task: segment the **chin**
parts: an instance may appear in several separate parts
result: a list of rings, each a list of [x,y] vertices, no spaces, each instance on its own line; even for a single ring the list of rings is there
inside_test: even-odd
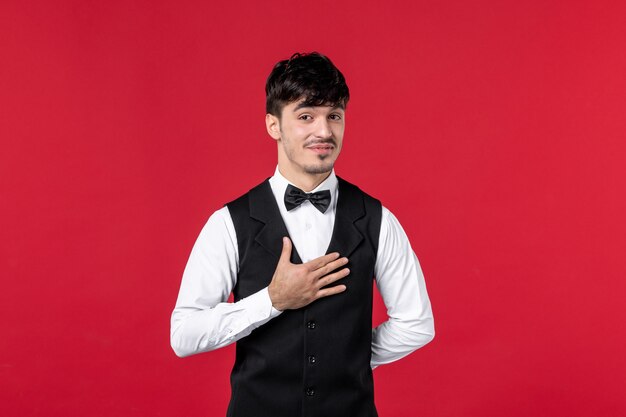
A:
[[[314,165],[308,165],[304,167],[304,171],[309,174],[319,174],[328,173],[332,170],[334,166],[334,162],[328,162],[330,163],[325,163]]]

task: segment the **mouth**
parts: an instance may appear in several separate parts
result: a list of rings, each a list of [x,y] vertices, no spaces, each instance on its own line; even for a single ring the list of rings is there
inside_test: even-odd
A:
[[[316,144],[308,146],[305,148],[319,155],[327,155],[331,153],[335,149],[334,145],[327,143],[324,143],[320,144]]]

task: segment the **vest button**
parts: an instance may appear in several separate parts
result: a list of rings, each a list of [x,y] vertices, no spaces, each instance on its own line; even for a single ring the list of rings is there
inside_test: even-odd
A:
[[[309,396],[313,396],[315,394],[315,390],[311,387],[310,387],[306,389],[306,395]]]
[[[309,321],[307,324],[307,328],[312,330],[316,328],[316,323],[313,321]]]
[[[308,359],[309,363],[314,364],[316,361],[316,357],[314,355],[310,355],[309,357],[308,355]]]

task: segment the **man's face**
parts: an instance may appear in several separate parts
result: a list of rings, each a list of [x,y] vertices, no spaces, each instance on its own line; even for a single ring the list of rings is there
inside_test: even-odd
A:
[[[279,166],[285,175],[311,175],[327,173],[331,171],[341,150],[345,124],[345,112],[343,108],[326,106],[305,107],[301,100],[287,104],[283,108],[280,120],[273,115],[267,115],[266,120],[268,131],[278,143]]]

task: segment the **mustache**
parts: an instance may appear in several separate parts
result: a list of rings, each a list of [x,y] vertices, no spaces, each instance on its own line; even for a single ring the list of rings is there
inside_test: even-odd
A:
[[[327,138],[329,139],[317,140],[310,140],[312,141],[305,142],[304,146],[307,147],[317,145],[325,145],[329,144],[334,146],[335,148],[336,146],[336,142],[334,138]]]

